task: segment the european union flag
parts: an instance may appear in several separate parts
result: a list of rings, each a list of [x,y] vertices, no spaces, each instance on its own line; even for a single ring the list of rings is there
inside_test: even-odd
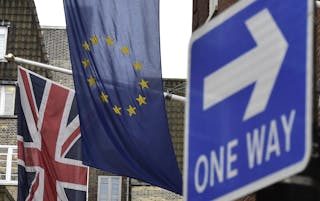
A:
[[[182,178],[176,160],[169,132],[164,101],[161,74],[159,36],[159,0],[64,0],[66,18],[72,66],[81,125],[83,157],[84,164],[117,174],[135,178],[180,194],[182,193]]]

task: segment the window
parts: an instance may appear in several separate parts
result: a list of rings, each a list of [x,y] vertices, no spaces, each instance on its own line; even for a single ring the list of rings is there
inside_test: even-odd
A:
[[[13,85],[0,85],[0,115],[14,115],[15,97],[16,87]]]
[[[17,146],[1,145],[0,146],[0,185],[17,185],[18,177],[18,161],[17,150]]]
[[[8,28],[5,26],[0,26],[0,61],[6,61],[6,59],[4,57],[6,53],[7,38]]]
[[[121,201],[121,177],[119,176],[99,176],[98,179],[98,201]]]

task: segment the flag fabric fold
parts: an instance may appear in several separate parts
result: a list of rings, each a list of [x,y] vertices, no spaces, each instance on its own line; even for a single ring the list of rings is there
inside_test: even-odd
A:
[[[76,106],[74,91],[61,86],[51,81],[23,68],[18,67],[18,78],[20,105],[18,119],[18,200],[36,200],[51,201],[61,200],[86,201],[87,179],[87,167],[82,165],[81,157],[81,147],[79,117]]]
[[[64,0],[67,29],[76,94],[81,125],[82,137],[83,160],[85,164],[120,175],[135,178],[180,194],[182,193],[182,178],[176,160],[169,131],[163,95],[160,60],[159,11],[159,0]]]

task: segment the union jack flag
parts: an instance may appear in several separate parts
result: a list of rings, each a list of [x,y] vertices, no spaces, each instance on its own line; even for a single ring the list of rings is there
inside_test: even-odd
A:
[[[81,152],[80,127],[74,92],[34,73],[23,68],[19,67],[18,72],[18,81],[20,90],[21,110],[19,113],[18,130],[18,200],[52,201],[63,200],[86,200],[87,178],[87,167],[82,165],[81,156]]]

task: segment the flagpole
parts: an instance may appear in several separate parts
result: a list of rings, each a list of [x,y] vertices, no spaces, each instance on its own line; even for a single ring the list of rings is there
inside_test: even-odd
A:
[[[5,59],[9,62],[14,62],[18,64],[24,64],[31,65],[51,70],[58,72],[64,73],[70,75],[72,75],[72,70],[63,68],[62,67],[58,67],[51,65],[38,62],[22,58],[14,56],[12,53],[8,53],[10,54],[5,55]],[[174,100],[182,102],[186,102],[186,98],[182,96],[176,95],[170,92],[162,92],[164,93],[164,97],[169,100]]]
[[[38,62],[14,56],[12,53],[7,54],[9,55],[5,55],[5,59],[9,62],[14,62],[18,64],[24,64],[36,66],[38,67],[47,69],[67,74],[72,75],[72,70],[67,69],[60,67],[53,66],[51,65]]]

